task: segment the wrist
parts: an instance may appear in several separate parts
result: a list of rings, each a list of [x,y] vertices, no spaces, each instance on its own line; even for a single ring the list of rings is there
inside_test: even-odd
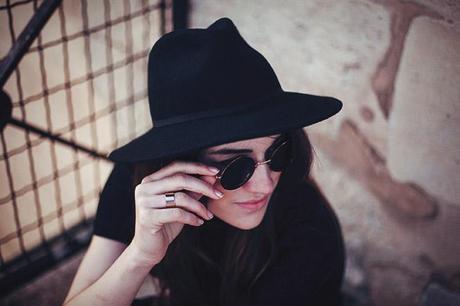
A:
[[[127,250],[127,256],[130,262],[136,267],[150,269],[154,267],[159,261],[156,260],[150,256],[147,255],[142,252],[135,244],[132,243],[127,246],[126,252]]]

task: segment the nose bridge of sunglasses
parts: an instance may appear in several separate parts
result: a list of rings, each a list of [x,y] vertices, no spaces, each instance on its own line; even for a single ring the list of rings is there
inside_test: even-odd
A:
[[[263,161],[257,162],[255,162],[255,167],[258,167],[256,166],[267,164],[271,162],[271,158]]]

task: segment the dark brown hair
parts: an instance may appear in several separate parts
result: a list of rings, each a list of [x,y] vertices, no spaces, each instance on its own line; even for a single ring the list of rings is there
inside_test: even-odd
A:
[[[181,232],[170,245],[164,258],[151,272],[159,278],[161,291],[160,296],[161,305],[178,305],[187,301],[197,305],[250,305],[250,298],[249,293],[256,282],[273,260],[277,250],[279,233],[284,222],[279,208],[283,202],[289,201],[289,190],[306,181],[310,180],[310,171],[313,158],[313,150],[306,132],[301,128],[284,133],[290,140],[294,160],[282,174],[270,202],[261,224],[252,230],[232,230],[230,234],[226,236],[224,252],[220,262],[216,262],[201,249],[198,242],[203,229],[185,224]],[[143,178],[151,173],[156,171],[175,160],[185,160],[192,161],[197,160],[200,151],[190,153],[179,158],[158,160],[135,164],[134,169],[133,187],[140,183]],[[203,271],[217,271],[220,276],[220,287],[219,292],[210,293],[207,289],[213,287],[208,284],[207,274]]]

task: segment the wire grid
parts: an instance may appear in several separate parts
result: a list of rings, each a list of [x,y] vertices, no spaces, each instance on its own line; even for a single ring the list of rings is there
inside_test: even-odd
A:
[[[169,1],[126,0],[76,1],[64,0],[54,13],[3,88],[12,98],[14,118],[34,125],[68,140],[85,145],[100,153],[104,154],[136,137],[151,127],[148,109],[145,70],[148,52],[153,42],[172,27],[170,17],[171,5]],[[49,248],[49,241],[55,237],[68,235],[69,229],[77,224],[90,223],[94,215],[101,189],[112,167],[108,161],[98,159],[46,138],[41,138],[25,130],[8,125],[1,134],[0,177],[0,279],[9,273],[9,263],[19,256],[31,261],[30,250],[39,247]],[[7,1],[0,4],[0,20],[4,29],[0,33],[3,45],[9,40],[11,48],[25,24],[43,1]],[[7,50],[1,47],[2,58]]]

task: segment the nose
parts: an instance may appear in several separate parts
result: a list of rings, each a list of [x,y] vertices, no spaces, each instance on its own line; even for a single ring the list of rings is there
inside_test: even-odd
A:
[[[273,190],[274,186],[274,182],[271,175],[272,173],[270,169],[268,164],[262,164],[257,166],[252,176],[246,183],[244,186],[247,190],[253,193],[270,194]]]

